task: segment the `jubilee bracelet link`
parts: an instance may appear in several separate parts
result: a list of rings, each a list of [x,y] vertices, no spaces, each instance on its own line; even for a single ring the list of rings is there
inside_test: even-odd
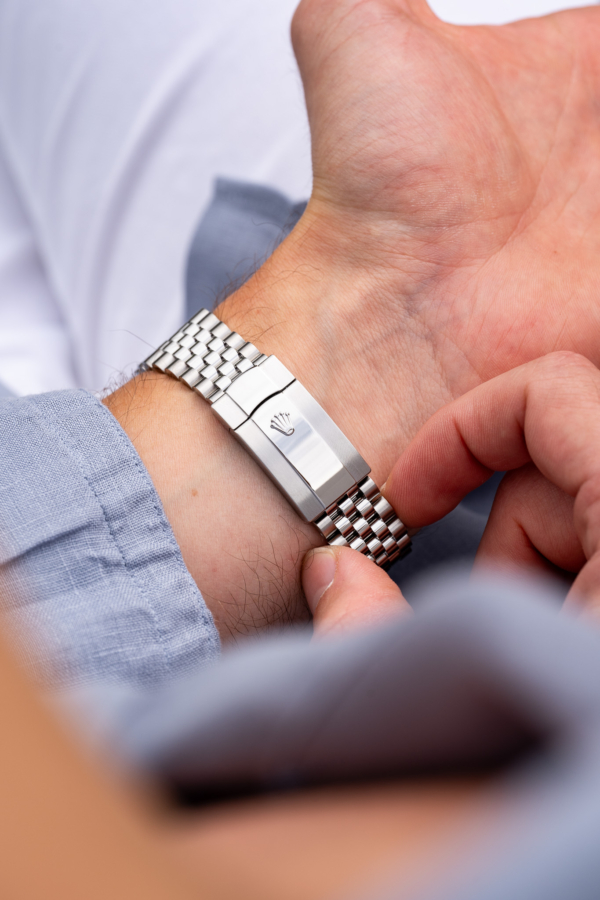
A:
[[[214,412],[269,476],[300,515],[315,525],[329,544],[355,549],[385,568],[409,551],[411,543],[407,530],[369,476],[370,468],[351,443],[312,396],[275,356],[266,356],[208,310],[202,309],[146,360],[141,369],[152,368],[178,379],[210,403]]]

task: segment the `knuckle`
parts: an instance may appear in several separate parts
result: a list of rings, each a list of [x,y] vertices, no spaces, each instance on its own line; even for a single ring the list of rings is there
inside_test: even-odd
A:
[[[500,506],[517,504],[519,506],[529,503],[531,491],[536,489],[539,482],[545,479],[533,463],[527,463],[519,468],[507,471],[499,485],[496,493],[495,502]]]
[[[297,56],[301,52],[302,48],[309,39],[314,23],[315,17],[314,0],[301,0],[294,13],[291,24],[291,39],[294,50]]]
[[[587,403],[593,398],[594,402],[600,401],[600,371],[590,360],[578,353],[566,350],[559,350],[548,354],[535,362],[531,387],[533,388],[534,395],[540,399],[545,398],[546,403],[551,396],[562,398],[562,402],[566,402],[569,397]]]
[[[301,0],[293,15],[291,23],[291,35],[292,45],[296,51],[298,47],[302,34],[304,25],[305,9],[306,5],[305,0]]]
[[[597,368],[584,356],[574,351],[566,350],[556,350],[543,357],[540,361],[542,369],[546,371],[563,375],[578,375],[584,372],[598,374]]]

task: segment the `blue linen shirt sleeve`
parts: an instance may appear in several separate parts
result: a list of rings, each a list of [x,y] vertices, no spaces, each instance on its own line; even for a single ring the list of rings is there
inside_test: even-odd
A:
[[[150,691],[217,658],[220,640],[211,615],[185,564],[150,478],[132,444],[109,411],[92,395],[84,391],[62,391],[22,398],[0,400],[0,570],[2,574],[2,606],[7,610],[9,627],[16,628],[25,657],[37,673],[66,688],[101,681]]]

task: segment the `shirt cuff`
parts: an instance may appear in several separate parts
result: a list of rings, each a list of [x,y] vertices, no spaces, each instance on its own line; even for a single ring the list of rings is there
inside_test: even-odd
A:
[[[99,680],[147,690],[160,686],[217,658],[220,650],[219,638],[210,612],[183,561],[181,553],[149,475],[129,439],[109,411],[91,394],[84,391],[61,391],[0,402],[0,557],[4,603],[8,608],[9,624],[15,626],[27,660],[38,674],[66,688]]]

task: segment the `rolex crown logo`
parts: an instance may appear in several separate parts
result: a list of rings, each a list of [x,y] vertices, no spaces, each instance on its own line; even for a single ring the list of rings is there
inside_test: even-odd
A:
[[[287,412],[280,412],[271,419],[270,427],[278,431],[284,435],[290,436],[294,433],[295,429],[292,425],[291,420],[291,415]]]

